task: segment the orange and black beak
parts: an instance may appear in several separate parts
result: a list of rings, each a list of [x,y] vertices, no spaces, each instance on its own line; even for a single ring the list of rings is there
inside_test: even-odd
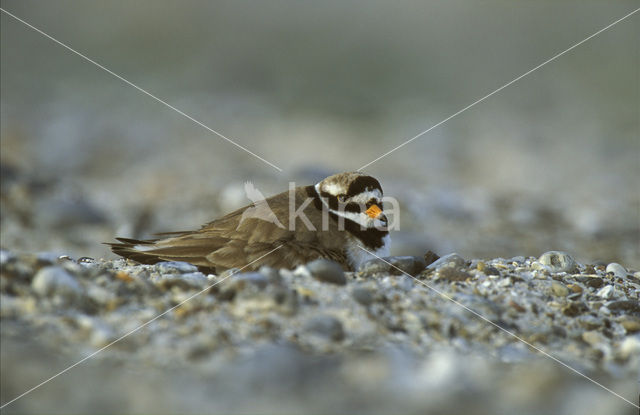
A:
[[[381,216],[385,216],[382,214],[382,210],[378,205],[374,204],[368,208],[365,212],[370,218],[375,219],[379,218]]]

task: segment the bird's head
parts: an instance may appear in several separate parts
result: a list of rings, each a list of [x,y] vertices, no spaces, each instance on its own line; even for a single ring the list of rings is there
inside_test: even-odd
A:
[[[347,172],[333,175],[326,178],[315,185],[316,191],[332,213],[350,220],[359,224],[365,228],[380,228],[387,226],[387,219],[383,212],[382,201],[383,192],[380,183],[375,178],[359,172]]]

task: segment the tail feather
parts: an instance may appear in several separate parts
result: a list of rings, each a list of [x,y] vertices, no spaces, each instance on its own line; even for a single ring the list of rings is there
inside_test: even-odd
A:
[[[142,264],[154,264],[164,261],[182,261],[190,263],[197,266],[206,271],[211,271],[215,272],[215,265],[207,259],[210,254],[223,246],[228,241],[224,238],[217,237],[207,238],[184,237],[186,233],[169,233],[172,235],[181,235],[165,239],[149,239],[141,240],[129,238],[116,238],[120,243],[107,243],[115,254]]]

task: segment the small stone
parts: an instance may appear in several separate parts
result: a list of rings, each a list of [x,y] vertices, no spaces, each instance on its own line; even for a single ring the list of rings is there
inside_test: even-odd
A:
[[[640,312],[640,302],[632,300],[621,300],[619,301],[613,301],[607,304],[608,308],[613,311],[619,311],[621,310],[631,312]]]
[[[318,259],[306,264],[306,267],[314,278],[320,281],[338,285],[346,285],[346,279],[344,271],[340,265],[333,261],[322,259]]]
[[[434,262],[425,267],[429,270],[436,270],[447,266],[456,268],[460,268],[466,266],[466,261],[459,254],[455,253],[451,253],[442,257]]]
[[[91,285],[87,290],[87,296],[98,304],[102,305],[106,305],[112,303],[116,298],[115,294],[111,291],[97,285]]]
[[[46,266],[54,265],[59,262],[60,255],[55,253],[47,252],[41,252],[36,254],[35,261],[34,260],[35,265],[39,268]]]
[[[282,281],[282,278],[278,270],[268,266],[261,266],[258,272],[263,275],[267,277],[269,281],[274,282],[272,283],[277,283]]]
[[[582,293],[583,291],[582,287],[580,285],[576,284],[568,284],[567,287],[568,288],[574,293]]]
[[[604,283],[603,279],[599,277],[594,275],[595,276],[579,276],[575,278],[575,280],[584,284],[588,287],[593,288],[597,288],[601,287]]]
[[[509,305],[515,309],[517,311],[521,313],[526,312],[526,308],[525,308],[513,300],[509,300]]]
[[[434,262],[440,258],[438,255],[433,252],[429,250],[424,256],[425,266],[429,265]]]
[[[261,289],[266,288],[269,282],[269,278],[261,272],[249,272],[243,273],[235,274],[230,277],[230,281],[228,285],[240,289],[249,284],[255,285],[257,287]]]
[[[134,280],[130,275],[130,274],[125,271],[119,270],[121,271],[117,271],[115,275],[114,275],[116,279],[129,283],[134,281]]]
[[[365,306],[367,306],[373,303],[373,296],[370,290],[365,288],[359,287],[355,287],[351,293],[354,299],[359,303]]]
[[[545,265],[537,261],[534,261],[531,266],[532,270],[539,271],[538,275],[544,274],[548,275],[552,272],[553,272],[550,266]]]
[[[103,347],[111,342],[114,338],[115,334],[109,326],[99,319],[89,316],[81,314],[77,316],[76,322],[79,327],[89,332],[90,332],[90,341],[93,347]]]
[[[555,296],[562,297],[566,297],[569,293],[569,289],[564,285],[558,282],[554,281],[553,281],[551,286],[551,290]]]
[[[582,333],[582,340],[586,342],[588,344],[592,346],[596,346],[599,344],[603,343],[605,340],[603,335],[597,331],[593,330],[591,331],[587,331]]]
[[[164,274],[154,278],[153,281],[160,287],[166,289],[170,289],[174,287],[177,287],[184,290],[191,289],[203,288],[209,281],[205,275],[200,272],[191,272],[193,273],[177,274]]]
[[[597,291],[596,294],[598,296],[605,299],[609,299],[613,298],[614,294],[614,287],[611,285],[606,285]]]
[[[560,251],[550,251],[543,254],[538,258],[538,262],[543,265],[549,267],[551,271],[556,273],[561,272],[571,272],[576,269],[576,263],[574,259],[568,253]]]
[[[372,276],[376,274],[390,274],[391,265],[383,260],[376,258],[364,262],[359,269],[360,273],[365,276]]]
[[[360,271],[364,275],[385,274],[396,275],[407,274],[414,276],[420,273],[425,268],[426,264],[422,258],[415,256],[392,256],[381,259],[375,258],[367,261],[361,266]]]
[[[512,279],[509,277],[501,279],[497,282],[497,286],[503,288],[511,286],[513,283],[512,284]]]
[[[95,259],[90,257],[85,256],[78,259],[77,262],[81,264],[92,264],[96,262],[96,260]],[[62,256],[57,259],[59,260],[66,259],[64,260],[69,260],[72,258],[64,258],[68,256]]]
[[[178,261],[170,261],[168,262],[161,262],[156,264],[155,266],[158,271],[163,274],[174,273],[193,273],[198,271],[198,268],[196,266],[186,262]]]
[[[580,325],[588,330],[591,330],[596,329],[602,326],[603,322],[601,318],[598,318],[591,315],[585,315],[578,317],[578,322]]]
[[[449,266],[440,269],[438,272],[439,279],[450,281],[465,281],[470,278],[472,278],[471,274],[463,270]]]
[[[500,271],[496,268],[492,266],[486,266],[482,271],[485,275],[490,276],[499,276],[501,275]]]
[[[635,316],[627,315],[622,315],[618,321],[628,333],[634,333],[640,331],[640,318]]]
[[[39,270],[32,281],[32,288],[37,294],[44,297],[58,295],[68,302],[73,302],[80,298],[83,292],[81,285],[76,281],[75,277],[63,269],[57,266],[48,266]]]
[[[640,353],[640,336],[635,335],[633,336],[627,336],[620,344],[618,352],[623,359],[627,359],[632,356],[638,356]]]
[[[582,297],[582,293],[570,293],[566,298],[573,301],[577,301]]]
[[[321,315],[313,318],[306,326],[306,329],[314,333],[330,339],[334,341],[340,341],[344,339],[345,335],[342,324],[337,318],[329,315]]]
[[[13,261],[16,257],[16,255],[9,251],[4,249],[0,249],[0,265],[4,265],[11,261]]]
[[[619,264],[617,263],[612,263],[608,264],[605,271],[612,274],[616,277],[620,278],[624,278],[627,276],[627,272],[625,268]]]
[[[392,264],[391,271],[392,274],[397,274],[405,272],[410,275],[418,275],[427,265],[423,258],[416,256],[391,256],[384,259]]]
[[[573,317],[574,317],[584,313],[588,311],[589,309],[587,305],[582,302],[571,302],[562,308],[563,315],[564,314],[568,316]]]

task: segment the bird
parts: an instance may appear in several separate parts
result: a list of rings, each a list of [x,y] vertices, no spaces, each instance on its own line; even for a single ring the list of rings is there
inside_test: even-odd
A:
[[[182,261],[190,263],[207,272],[219,274],[230,269],[245,268],[256,270],[263,266],[292,269],[317,259],[327,259],[338,263],[346,271],[357,271],[364,262],[377,256],[384,257],[389,255],[390,238],[387,218],[384,213],[382,202],[383,192],[379,181],[373,177],[357,171],[334,174],[313,185],[295,187],[291,186],[289,190],[266,198],[250,183],[245,183],[245,190],[252,203],[204,225],[199,230],[158,233],[155,239],[144,239],[116,238],[119,243],[108,243],[115,254],[142,264],[153,264],[164,261]]]

